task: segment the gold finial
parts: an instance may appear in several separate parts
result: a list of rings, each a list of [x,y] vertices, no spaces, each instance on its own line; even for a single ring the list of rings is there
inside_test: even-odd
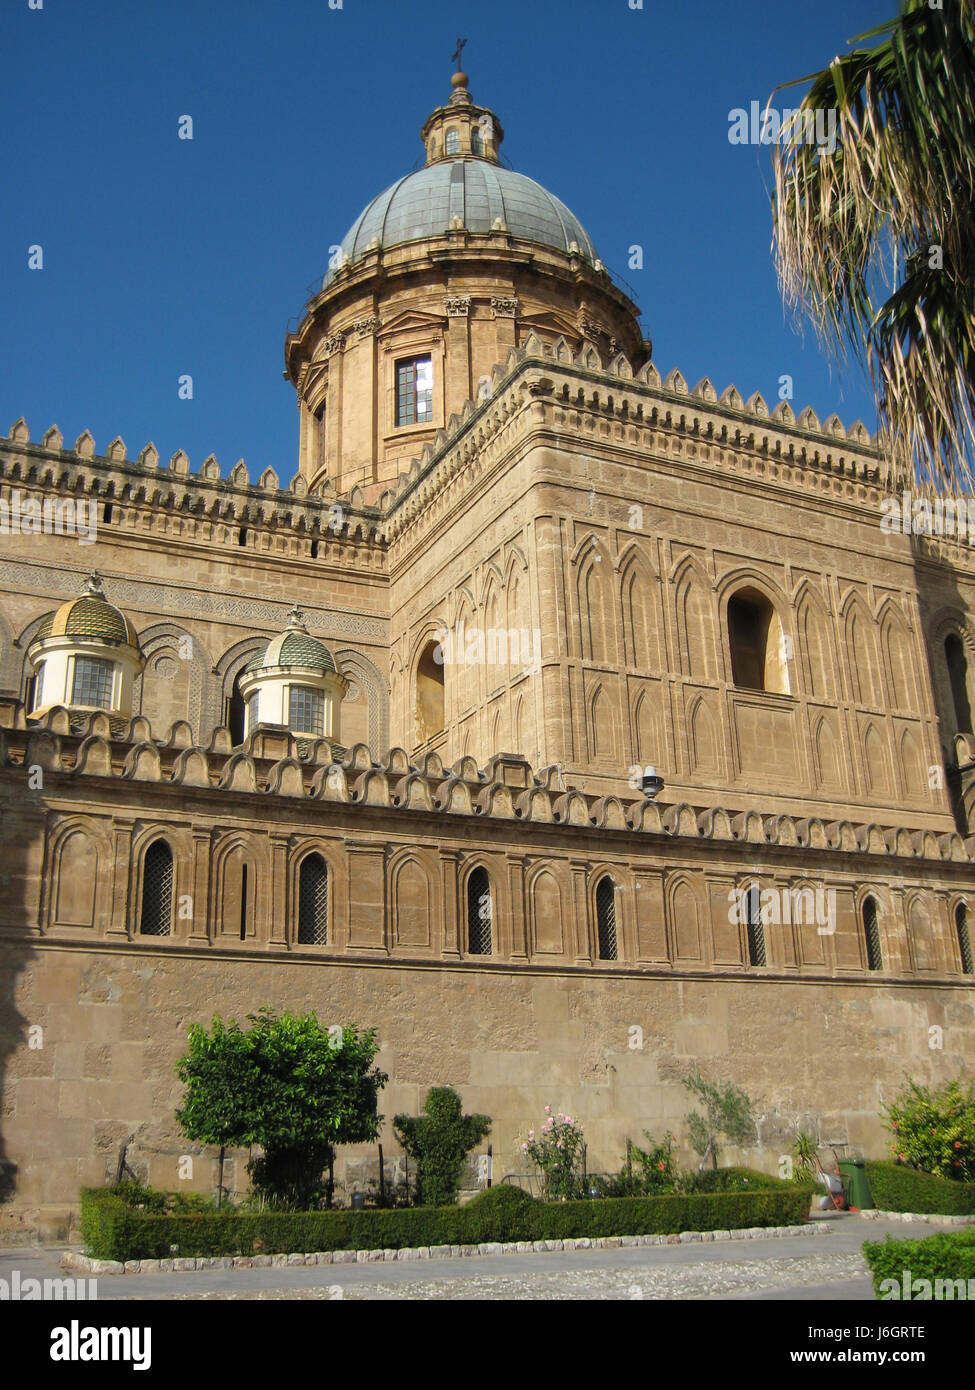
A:
[[[294,630],[305,631],[303,614],[296,601],[290,610],[288,628]]]

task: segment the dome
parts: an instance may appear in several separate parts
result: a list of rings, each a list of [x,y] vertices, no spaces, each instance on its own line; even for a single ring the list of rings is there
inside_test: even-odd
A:
[[[122,611],[108,602],[102,590],[100,578],[95,574],[89,579],[86,594],[68,601],[56,610],[44,615],[33,641],[62,636],[128,646],[138,651],[139,646],[137,634],[130,620]]]
[[[383,249],[420,239],[446,235],[454,218],[459,218],[469,233],[489,234],[499,219],[508,234],[568,253],[573,243],[584,260],[593,265],[597,258],[595,248],[580,222],[563,203],[534,180],[485,159],[452,159],[435,162],[398,180],[368,204],[342,240],[340,264],[347,258],[354,264],[376,237]],[[326,284],[336,275],[338,266],[326,278]]]
[[[264,669],[289,667],[312,668],[324,674],[336,673],[341,674],[332,654],[325,644],[309,635],[301,622],[300,614],[294,609],[287,629],[268,643],[246,666],[245,675]]]

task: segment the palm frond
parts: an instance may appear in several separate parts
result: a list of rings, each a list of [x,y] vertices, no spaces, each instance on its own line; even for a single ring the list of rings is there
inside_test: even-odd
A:
[[[817,75],[774,152],[773,243],[780,286],[787,304],[810,317],[825,349],[842,362],[851,350],[869,368],[883,429],[903,465],[941,485],[973,485],[975,398],[975,25],[972,0],[948,0],[943,10],[930,10],[926,0],[905,0],[898,18],[860,37],[883,39],[877,46],[856,49]],[[804,138],[816,111],[835,111],[836,139],[833,149]]]

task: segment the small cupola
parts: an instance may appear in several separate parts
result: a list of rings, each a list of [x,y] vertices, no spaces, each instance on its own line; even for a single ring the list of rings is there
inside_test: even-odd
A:
[[[332,653],[324,643],[309,635],[299,608],[294,604],[286,630],[272,639],[249,663],[240,679],[240,691],[246,706],[245,737],[250,737],[262,726],[286,729],[296,737],[325,738],[336,744],[340,737],[340,706],[348,685]]]
[[[491,109],[474,104],[467,89],[468,79],[466,74],[459,70],[452,75],[452,93],[446,105],[437,108],[428,118],[420,133],[426,150],[426,162],[428,166],[446,159],[481,159],[499,165],[498,151],[503,138],[503,129]]]
[[[91,572],[83,594],[44,616],[26,654],[34,672],[34,686],[29,717],[38,717],[53,706],[65,706],[73,710],[102,710],[123,718],[131,715],[133,682],[146,665],[131,619],[107,600],[99,573]]]

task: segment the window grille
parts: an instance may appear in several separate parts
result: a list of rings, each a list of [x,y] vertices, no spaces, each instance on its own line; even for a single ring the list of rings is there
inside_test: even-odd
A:
[[[424,357],[401,362],[397,364],[396,426],[431,422],[433,418],[432,405],[432,358]]]
[[[169,936],[171,928],[174,869],[172,853],[165,840],[156,840],[146,851],[143,867],[142,904],[140,934],[154,936]]]
[[[867,957],[868,969],[872,971],[882,970],[883,966],[882,954],[877,915],[877,902],[871,897],[867,897],[863,905],[863,923]]]
[[[963,974],[972,975],[975,971],[969,926],[967,918],[967,906],[961,902],[956,909],[955,919],[961,957]]]
[[[111,707],[114,673],[115,667],[111,661],[85,657],[75,657],[72,691],[72,705],[93,706],[107,709]]]
[[[291,686],[289,696],[289,728],[292,732],[308,734],[318,737],[322,737],[324,725],[324,698],[321,692],[308,687]]]
[[[611,878],[606,876],[597,884],[596,895],[597,929],[598,937],[598,954],[600,959],[616,960],[618,956],[616,912],[616,893],[615,886]]]
[[[326,864],[320,855],[310,854],[302,862],[299,873],[299,905],[298,944],[321,946],[327,945],[328,877]]]
[[[468,880],[467,894],[468,902],[468,949],[471,954],[488,955],[492,954],[492,927],[493,909],[489,878],[485,869],[477,868],[471,874]]]
[[[452,129],[447,131],[445,139],[445,155],[453,155],[459,153],[459,134],[457,130]]]
[[[763,967],[767,964],[764,928],[761,915],[760,894],[757,882],[753,881],[746,892],[748,955],[749,965],[755,967]]]

